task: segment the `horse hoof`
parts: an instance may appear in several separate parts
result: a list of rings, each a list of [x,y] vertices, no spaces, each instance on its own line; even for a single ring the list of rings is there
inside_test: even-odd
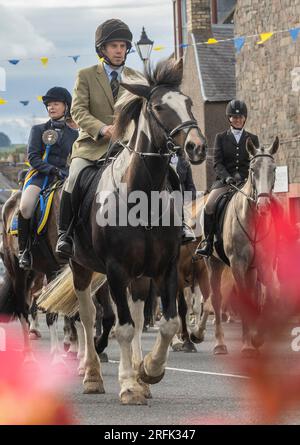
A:
[[[142,379],[138,378],[138,383],[142,388],[143,394],[146,399],[152,399],[152,395],[150,390],[150,386],[142,381],[140,380]]]
[[[132,390],[128,389],[120,395],[120,401],[122,405],[147,405],[147,400],[141,392],[133,392]]]
[[[139,376],[141,380],[145,383],[150,384],[155,384],[161,381],[164,376],[165,372],[164,370],[161,375],[154,377],[152,377],[146,374],[144,367],[144,363],[142,361],[139,368]]]
[[[224,355],[228,354],[228,351],[226,345],[218,345],[214,347],[214,354],[217,355]]]
[[[41,334],[38,330],[34,329],[32,329],[31,331],[30,329],[29,335],[29,339],[32,340],[37,340],[41,338]]]
[[[104,394],[105,392],[103,385],[103,383],[98,381],[88,381],[88,380],[83,382],[84,389],[83,393],[86,394]]]
[[[64,351],[67,352],[69,351],[70,347],[70,343],[63,343]]]
[[[195,346],[192,342],[185,342],[183,345],[182,350],[186,353],[193,353],[197,352],[197,350]]]
[[[260,352],[256,349],[252,348],[243,348],[241,352],[243,358],[250,358],[250,359],[258,357],[259,353]]]
[[[100,362],[103,363],[108,363],[108,357],[106,353],[100,353],[99,356]]]
[[[204,340],[204,332],[200,333],[196,338],[195,334],[190,334],[190,339],[193,343],[198,344],[203,342]]]
[[[182,351],[183,343],[174,343],[176,344],[172,344],[171,347],[174,352],[178,352]]]
[[[251,339],[251,342],[254,347],[254,348],[258,349],[260,347],[264,344],[264,337],[258,334],[254,335],[253,335]]]
[[[67,350],[66,359],[71,360],[77,360],[77,352],[74,352],[69,350],[68,352]]]

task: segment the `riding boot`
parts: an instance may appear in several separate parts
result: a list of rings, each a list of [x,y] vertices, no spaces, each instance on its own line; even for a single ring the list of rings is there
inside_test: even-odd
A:
[[[186,224],[184,220],[183,222],[182,231],[182,244],[186,244],[190,242],[196,241],[195,235],[191,227]]]
[[[32,256],[30,251],[28,247],[29,236],[30,232],[30,219],[25,219],[19,211],[18,218],[18,233],[19,255],[19,265],[21,269],[30,270],[32,267]]]
[[[204,210],[204,233],[206,238],[200,243],[195,252],[196,255],[208,257],[212,255],[213,250],[214,228],[214,215],[212,214],[207,214]]]
[[[61,257],[67,259],[73,256],[74,252],[73,239],[69,232],[71,232],[71,225],[73,217],[73,212],[71,198],[71,194],[63,190],[60,206],[59,224],[58,233],[58,240],[56,246],[56,253]]]

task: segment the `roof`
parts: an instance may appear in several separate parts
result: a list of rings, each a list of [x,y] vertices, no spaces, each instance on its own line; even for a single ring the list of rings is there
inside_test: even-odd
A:
[[[210,45],[204,44],[200,45],[196,45],[196,49],[195,54],[198,59],[197,64],[199,67],[203,98],[207,101],[215,102],[220,101],[228,101],[236,96],[235,63],[235,50],[233,40]],[[234,39],[234,30],[232,25],[212,25],[213,38],[219,40]],[[193,32],[193,39],[196,44],[207,40],[201,33]]]

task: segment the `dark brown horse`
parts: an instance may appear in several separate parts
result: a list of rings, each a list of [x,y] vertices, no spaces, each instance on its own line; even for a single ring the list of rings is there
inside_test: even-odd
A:
[[[121,388],[120,399],[122,404],[146,404],[145,387],[139,383],[139,377],[146,383],[156,383],[163,379],[169,344],[178,327],[178,320],[176,304],[177,284],[177,265],[181,240],[182,205],[177,207],[168,187],[169,163],[172,154],[184,149],[192,162],[199,163],[205,159],[205,141],[191,112],[192,101],[179,90],[182,79],[182,62],[176,63],[172,60],[160,62],[153,73],[147,73],[146,78],[129,79],[123,86],[130,92],[121,99],[116,124],[116,137],[121,138],[130,123],[134,122],[134,131],[129,142],[111,165],[105,169],[98,184],[88,219],[83,226],[77,225],[75,229],[75,256],[72,262],[74,284],[79,303],[80,317],[84,326],[86,347],[86,369],[83,385],[86,393],[104,392],[99,360],[94,346],[93,331],[95,312],[91,299],[90,286],[94,270],[106,274],[117,317],[115,332],[121,350],[119,380]],[[132,359],[131,344],[135,334],[135,326],[143,329],[143,304],[138,300],[134,301],[128,292],[131,283],[139,277],[153,278],[161,296],[163,314],[157,339],[152,351],[146,355],[141,363]],[[152,193],[163,193],[163,202],[159,203],[157,214],[152,205]],[[138,207],[133,205],[139,200],[147,203]],[[124,188],[129,195],[124,197]],[[178,215],[181,223],[176,222]]]

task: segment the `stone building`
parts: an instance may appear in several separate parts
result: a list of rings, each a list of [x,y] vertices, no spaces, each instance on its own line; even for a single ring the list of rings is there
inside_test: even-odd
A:
[[[194,113],[212,148],[216,133],[223,130],[228,125],[224,115],[226,103],[234,97],[242,98],[247,103],[249,110],[247,129],[258,135],[262,144],[269,145],[277,134],[280,138],[281,144],[276,160],[278,165],[282,167],[286,166],[288,173],[288,184],[283,180],[282,192],[278,192],[277,196],[282,200],[293,221],[300,222],[300,33],[295,43],[287,30],[300,26],[300,0],[173,0],[174,14],[175,57],[184,56],[184,76],[183,89],[194,100]],[[263,44],[257,45],[258,37],[247,38],[243,47],[239,53],[234,52],[233,40],[213,45],[200,45],[209,38],[229,39],[235,36],[252,36],[261,32],[284,31],[275,34]],[[214,177],[211,160],[212,151],[210,149],[207,164],[192,168],[196,184],[199,189],[203,189],[210,185]],[[183,49],[179,46],[186,43],[195,44]]]
[[[263,44],[257,45],[257,38],[248,39],[238,55],[236,55],[236,76],[237,94],[245,100],[249,106],[250,111],[247,125],[260,137],[261,144],[269,145],[277,134],[282,142],[276,159],[279,166],[287,166],[289,183],[287,193],[277,193],[278,197],[283,201],[293,221],[300,222],[300,35],[294,43],[288,30],[294,27],[300,26],[300,0],[237,0],[234,18],[235,35],[251,35],[264,32],[287,30],[288,31],[276,33]]]
[[[183,56],[184,60],[184,68],[183,91],[192,98],[194,114],[202,131],[207,137],[209,147],[207,160],[203,165],[193,167],[193,174],[196,186],[200,190],[205,190],[210,186],[215,177],[212,162],[213,147],[216,133],[223,131],[228,125],[225,115],[225,109],[228,102],[236,96],[235,69],[235,59],[233,39],[234,31],[232,22],[235,0],[173,0],[175,39],[175,53],[177,58]],[[219,40],[228,40],[221,43],[209,45],[204,44],[210,37]],[[180,47],[186,43],[191,44],[185,49]]]

